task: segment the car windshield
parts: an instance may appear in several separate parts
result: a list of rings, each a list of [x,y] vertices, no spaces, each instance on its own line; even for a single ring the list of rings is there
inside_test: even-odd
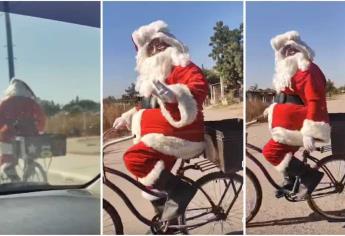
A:
[[[41,184],[47,186],[82,185],[94,179],[100,172],[100,64],[100,29],[82,25],[41,18],[9,13],[10,23],[5,13],[0,11],[0,44],[2,48],[0,52],[0,92],[1,96],[0,113],[0,192],[15,188],[29,189]],[[10,55],[7,48],[12,46],[9,40],[9,32],[5,24],[10,24],[12,34],[14,65],[14,77],[9,68]]]

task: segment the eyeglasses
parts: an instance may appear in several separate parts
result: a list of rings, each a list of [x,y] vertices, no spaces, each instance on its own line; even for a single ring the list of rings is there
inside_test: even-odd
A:
[[[299,52],[300,52],[300,51],[291,45],[287,45],[282,49],[281,54],[286,57],[289,56],[291,56]]]
[[[158,38],[154,38],[148,45],[147,50],[148,55],[152,56],[153,55],[157,54],[159,52],[163,51],[168,47],[170,47],[170,45]]]

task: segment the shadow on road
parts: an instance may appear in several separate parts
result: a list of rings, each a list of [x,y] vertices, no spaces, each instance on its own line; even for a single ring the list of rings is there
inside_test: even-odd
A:
[[[285,225],[304,224],[302,223],[313,222],[323,221],[326,219],[316,213],[311,213],[310,215],[302,217],[286,218],[273,220],[258,222],[249,223],[245,226],[248,228],[261,227],[270,226]]]

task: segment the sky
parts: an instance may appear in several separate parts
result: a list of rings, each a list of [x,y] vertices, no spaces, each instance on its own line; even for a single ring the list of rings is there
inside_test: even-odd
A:
[[[11,18],[14,47],[16,78],[24,80],[41,99],[50,100],[60,104],[65,104],[69,102],[77,96],[81,99],[90,99],[97,102],[100,102],[100,30],[96,28],[40,18],[11,14]],[[8,74],[7,55],[5,30],[4,13],[0,11],[0,97],[3,97],[3,92],[8,85]]]
[[[136,80],[135,65],[135,50],[131,38],[132,32],[141,26],[160,19],[167,22],[171,32],[189,48],[192,59],[199,66],[203,65],[206,68],[210,68],[214,65],[213,60],[207,56],[211,51],[209,44],[210,38],[213,34],[213,28],[216,22],[221,20],[232,29],[238,28],[242,21],[242,2],[104,2],[103,10],[104,40],[104,82],[103,97],[112,96],[121,97],[127,87]]]
[[[247,50],[246,72],[247,84],[247,88],[252,85],[257,84],[262,88],[272,87],[272,77],[274,69],[274,56],[273,51],[270,45],[270,39],[276,35],[291,30],[298,30],[302,39],[316,52],[315,62],[323,71],[327,79],[331,79],[338,86],[345,85],[345,73],[344,69],[345,61],[345,29],[344,25],[345,19],[345,2],[247,2],[247,8],[246,12],[247,18],[246,22],[247,26],[246,36]]]

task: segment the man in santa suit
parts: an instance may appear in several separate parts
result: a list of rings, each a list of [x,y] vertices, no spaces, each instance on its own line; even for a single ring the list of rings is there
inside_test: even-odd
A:
[[[43,131],[45,123],[45,116],[39,104],[37,103],[35,95],[28,85],[24,82],[18,79],[12,79],[9,86],[5,92],[5,98],[0,103],[0,160],[1,172],[6,175],[6,177],[12,181],[18,181],[19,177],[15,169],[17,162],[13,155],[13,147],[11,143],[18,136],[23,136],[21,137],[37,135],[41,131]]]
[[[273,104],[265,112],[268,116],[269,127],[272,138],[265,146],[263,150],[263,154],[267,160],[285,175],[285,179],[284,188],[291,189],[296,175],[301,178],[300,190],[297,197],[303,198],[314,190],[323,177],[323,173],[306,165],[301,161],[293,156],[294,154],[302,145],[309,153],[315,149],[315,141],[329,142],[330,138],[330,128],[326,102],[326,80],[324,75],[318,66],[313,63],[314,53],[300,38],[299,33],[295,31],[291,31],[274,37],[271,41],[271,45],[275,52],[275,72],[273,82],[277,95]]]
[[[177,158],[188,159],[195,157],[204,151],[204,130],[202,106],[208,92],[208,85],[200,68],[191,62],[187,48],[169,32],[167,24],[162,21],[156,21],[141,27],[131,35],[137,51],[136,57],[138,77],[135,88],[144,99],[144,103],[123,114],[114,123],[114,128],[131,127],[132,133],[136,135],[135,144],[124,155],[125,164],[129,171],[136,176],[141,183],[156,190],[167,192],[168,198],[151,199],[157,213],[162,213],[161,220],[171,220],[182,214],[195,194],[196,189],[170,172]]]

